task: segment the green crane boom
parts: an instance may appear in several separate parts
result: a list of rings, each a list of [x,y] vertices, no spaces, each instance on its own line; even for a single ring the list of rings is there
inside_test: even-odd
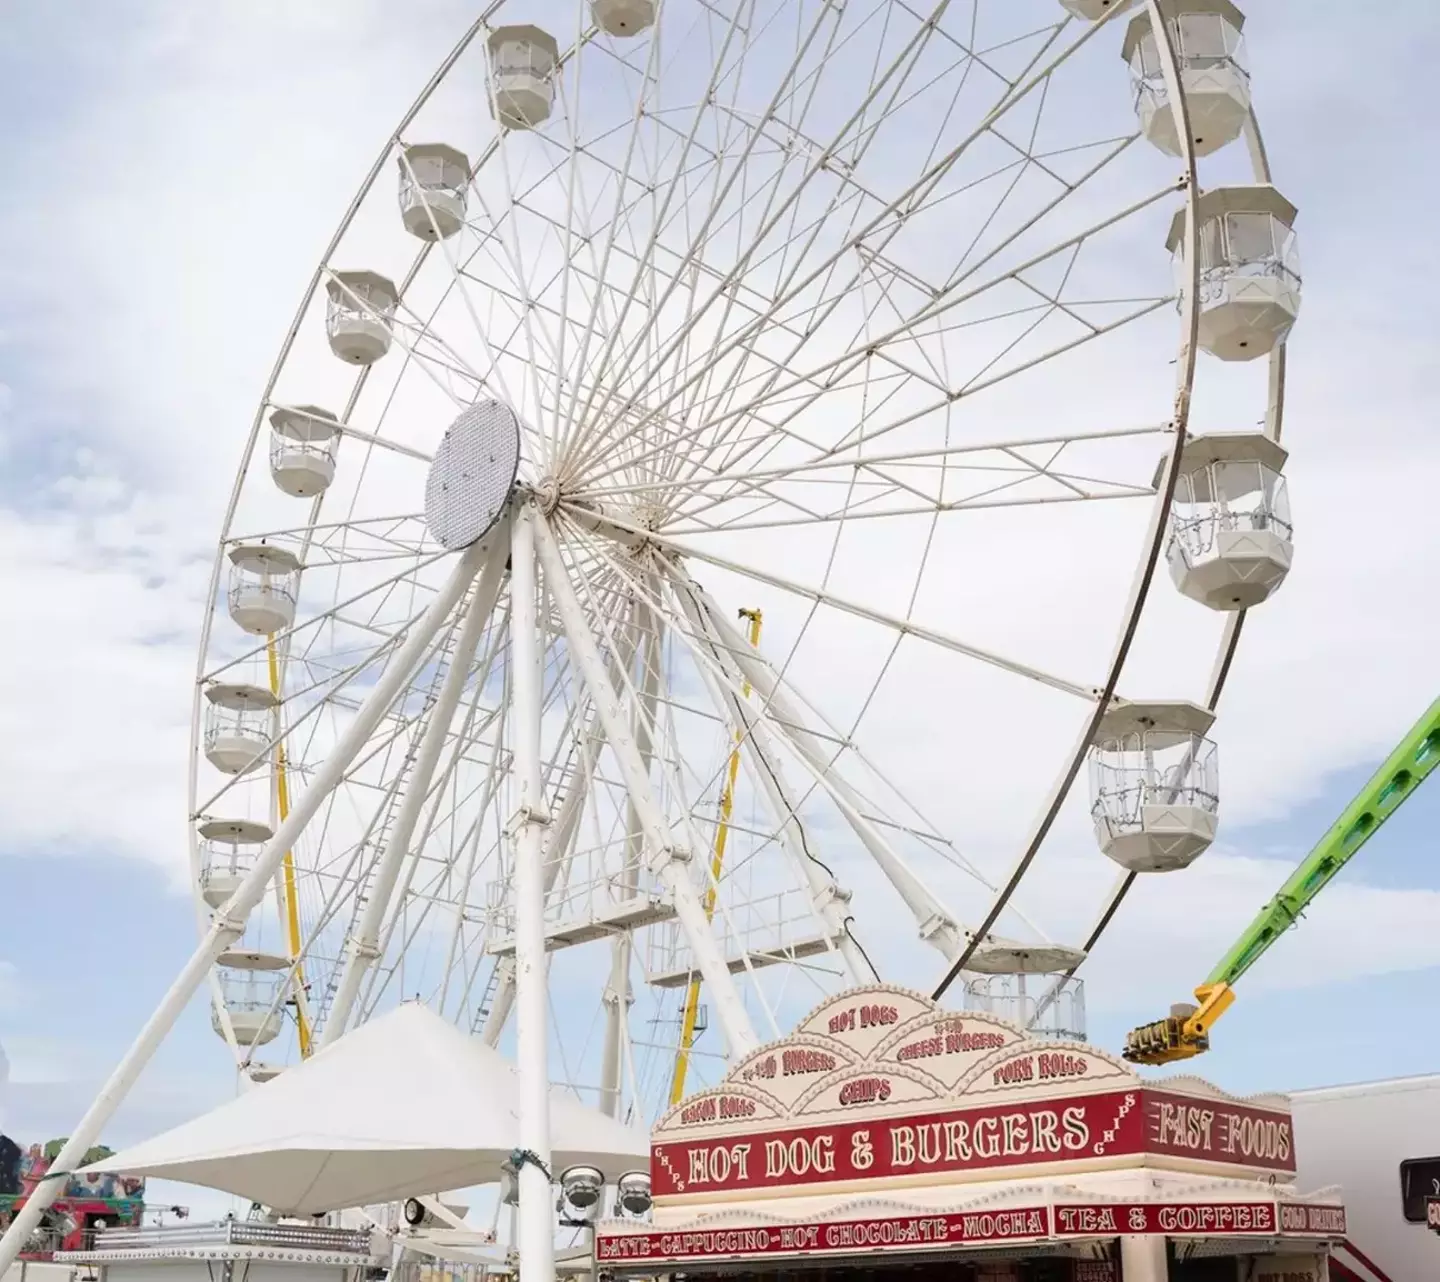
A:
[[[1137,1062],[1156,1064],[1192,1057],[1209,1049],[1209,1028],[1234,1000],[1233,985],[1303,913],[1308,906],[1365,843],[1440,764],[1440,701],[1438,697],[1252,923],[1194,993],[1200,1006],[1176,1006],[1168,1018],[1136,1028],[1127,1036],[1124,1058]]]

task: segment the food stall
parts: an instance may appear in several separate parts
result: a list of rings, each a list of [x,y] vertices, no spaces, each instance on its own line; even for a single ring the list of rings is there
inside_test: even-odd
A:
[[[614,1218],[595,1226],[596,1269],[602,1282],[667,1274],[695,1277],[723,1274],[802,1282],[843,1270],[852,1282],[1034,1282],[1327,1282],[1329,1247],[1345,1235],[1345,1211],[1335,1190],[1299,1190],[1287,1100],[1276,1095],[1238,1099],[1197,1078],[1141,1079],[1126,1063],[1086,1044],[1043,1040],[994,1015],[947,1010],[913,990],[881,985],[834,996],[809,1014],[790,1037],[762,1047],[734,1065],[720,1085],[689,1096],[661,1119],[652,1135],[653,1209],[648,1223]]]

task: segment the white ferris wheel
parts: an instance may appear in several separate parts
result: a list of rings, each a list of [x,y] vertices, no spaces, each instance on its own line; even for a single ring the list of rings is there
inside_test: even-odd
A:
[[[1220,798],[1210,729],[1246,614],[1283,580],[1292,552],[1280,441],[1286,337],[1299,305],[1292,207],[1273,185],[1253,112],[1238,10],[1226,0],[514,0],[490,5],[453,49],[384,146],[311,280],[255,417],[224,523],[198,666],[191,787],[193,869],[216,1027],[246,1074],[261,1081],[398,1001],[418,999],[497,1046],[510,1034],[520,972],[545,977],[525,1019],[545,1023],[549,1075],[612,1114],[645,1122],[840,986],[905,976],[1060,1033],[1084,1034],[1077,970],[1139,873],[1183,869],[1214,839]],[[1053,941],[1022,910],[1064,860],[1102,867],[1120,866],[1088,937]]]

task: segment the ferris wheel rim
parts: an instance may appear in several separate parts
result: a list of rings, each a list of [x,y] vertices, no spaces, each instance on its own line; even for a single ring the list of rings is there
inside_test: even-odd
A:
[[[1242,609],[1229,616],[1218,644],[1203,706],[1212,712],[1216,711],[1230,674],[1249,609]],[[1287,345],[1281,342],[1267,356],[1269,391],[1264,433],[1277,443],[1280,439],[1284,423]],[[1132,870],[1122,870],[1102,904],[1083,945],[1087,959],[1091,950],[1109,927],[1140,874]],[[1273,177],[1253,101],[1247,115],[1244,135],[1255,183],[1271,184]],[[1042,1003],[1057,992],[1062,981],[1074,977],[1084,961],[1055,981],[1050,992],[1040,999]],[[1186,131],[1179,135],[1188,139],[1190,134]]]
[[[200,740],[201,700],[224,551],[229,542],[242,487],[268,411],[274,407],[271,398],[307,310],[326,276],[335,252],[408,127],[476,35],[486,28],[490,14],[501,6],[498,2],[474,23],[434,75],[386,142],[343,218],[309,284],[270,375],[251,428],[224,520],[211,581],[210,608],[206,610],[197,665],[192,721],[190,809],[193,817],[199,800],[195,782]],[[1171,446],[1167,459],[1167,482],[1152,505],[1151,531],[1143,541],[1139,559],[1146,586],[1125,613],[1119,656],[1112,662],[1106,692],[1112,693],[1122,674],[1129,643],[1145,607],[1148,589],[1164,541],[1185,430],[1183,422],[1171,428]],[[1069,792],[1107,700],[1100,697],[1084,742],[1063,764],[1060,775],[1067,777],[1055,809]],[[1190,356],[1184,380],[1184,399],[1193,385],[1195,346],[1193,341],[1195,300],[1192,290],[1187,319],[1182,319],[1182,335],[1187,329],[1192,337],[1181,344]],[[1216,662],[1222,684],[1237,647],[1240,626],[1227,627]],[[402,294],[428,257],[434,243],[422,243],[401,288]],[[362,368],[357,374],[342,423],[364,388],[369,368]],[[1195,198],[1195,158],[1187,134],[1187,173],[1191,204]],[[190,846],[192,874],[198,878],[201,862],[192,822]],[[314,527],[322,508],[324,494],[314,498],[306,525]],[[1194,241],[1197,231],[1192,213],[1188,229],[1189,261],[1195,263]],[[1147,0],[1154,23],[1160,21],[1155,0]],[[197,894],[197,912],[203,926],[206,908]],[[1283,344],[1270,358],[1283,362]],[[1172,105],[1183,102],[1182,95],[1172,93]],[[1043,832],[1035,847],[1043,843]],[[974,932],[977,939],[986,932]]]

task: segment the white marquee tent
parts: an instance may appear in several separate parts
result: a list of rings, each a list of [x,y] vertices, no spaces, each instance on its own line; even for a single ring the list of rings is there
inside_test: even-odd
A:
[[[454,1027],[421,1004],[408,1003],[355,1029],[305,1062],[203,1116],[86,1168],[175,1180],[223,1190],[290,1214],[311,1214],[494,1182],[518,1143],[518,1083],[515,1069],[499,1052]],[[595,1165],[610,1178],[648,1166],[648,1136],[578,1102],[571,1093],[551,1091],[552,1173],[579,1163]]]

